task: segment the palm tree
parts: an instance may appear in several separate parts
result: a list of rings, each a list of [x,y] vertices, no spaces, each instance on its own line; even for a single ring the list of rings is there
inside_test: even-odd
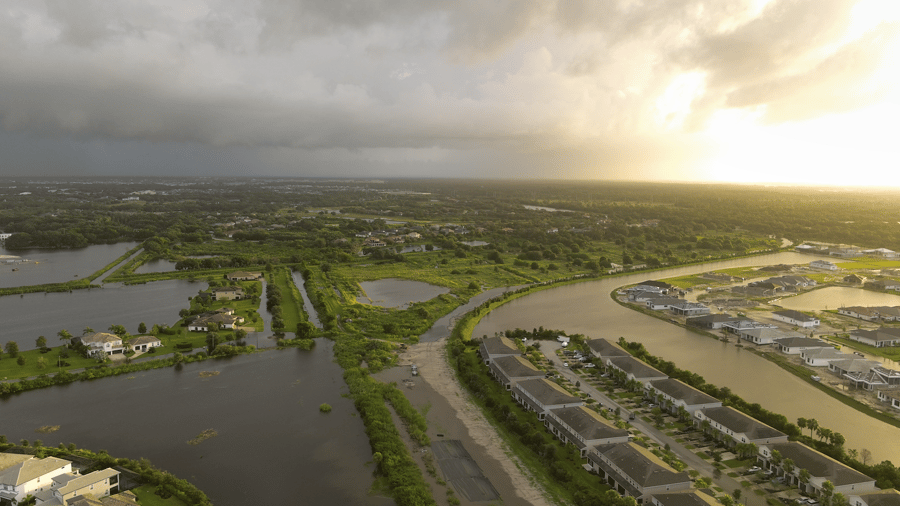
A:
[[[811,432],[810,437],[813,437],[813,432],[817,429],[818,429],[819,425],[816,419],[812,418],[812,419],[807,420],[807,428],[809,428]]]

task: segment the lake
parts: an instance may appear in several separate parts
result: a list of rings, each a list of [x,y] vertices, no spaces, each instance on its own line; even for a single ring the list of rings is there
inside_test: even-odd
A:
[[[900,430],[861,414],[834,399],[797,377],[747,350],[709,338],[621,306],[610,298],[610,292],[622,286],[648,280],[695,274],[723,268],[761,265],[807,263],[808,257],[793,252],[768,255],[668,269],[652,273],[641,273],[552,288],[517,299],[491,312],[476,326],[473,335],[480,336],[515,328],[532,329],[540,326],[615,341],[621,336],[630,341],[642,341],[650,353],[675,363],[678,367],[695,372],[711,383],[728,388],[750,402],[755,402],[794,421],[799,417],[816,418],[821,425],[845,435],[847,448],[869,448],[876,462],[885,459],[897,460],[900,450]],[[832,374],[823,372],[823,381],[838,380]]]
[[[367,297],[370,305],[393,308],[406,307],[412,303],[426,301],[450,291],[448,288],[417,281],[413,281],[391,278],[374,281],[361,282],[360,285],[365,295],[358,298],[358,302],[365,303]]]
[[[88,277],[139,244],[134,242],[109,245],[96,245],[74,250],[53,250],[35,249],[10,251],[0,247],[0,255],[15,255],[30,260],[30,262],[13,264],[0,264],[0,288],[65,282],[81,278]]]
[[[340,367],[333,361],[331,340],[317,339],[313,351],[290,349],[185,365],[180,370],[169,368],[39,390],[0,400],[0,432],[13,441],[41,439],[46,446],[73,442],[80,447],[108,451],[113,457],[148,458],[154,465],[190,481],[208,494],[215,506],[245,506],[253,504],[355,504],[367,506],[385,506],[395,504],[391,499],[366,495],[373,480],[372,454],[362,423],[351,400],[342,396],[347,392]],[[208,428],[219,434],[195,446],[186,443]],[[60,431],[38,435],[34,429],[47,425],[60,425]],[[332,405],[332,413],[322,414],[318,408],[323,402]],[[201,379],[200,371],[216,371],[219,375]]]
[[[900,295],[870,291],[859,288],[831,286],[780,299],[776,304],[786,308],[800,311],[833,310],[846,306],[861,306],[865,307],[876,306],[900,306]]]

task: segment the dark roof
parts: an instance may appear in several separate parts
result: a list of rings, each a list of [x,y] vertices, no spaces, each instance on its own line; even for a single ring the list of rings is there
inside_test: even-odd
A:
[[[652,280],[648,280],[637,284],[638,285],[653,286],[665,289],[668,289],[674,286],[665,282]]]
[[[669,378],[651,381],[650,385],[657,390],[668,395],[673,398],[684,401],[687,405],[706,404],[721,402],[717,399],[675,379]]]
[[[608,359],[611,364],[620,369],[630,374],[636,378],[665,378],[667,375],[631,356],[625,357],[613,357]]]
[[[510,355],[521,354],[521,352],[516,346],[514,342],[508,338],[504,337],[489,337],[482,340],[481,346],[486,350],[488,354],[492,356],[497,355]]]
[[[830,481],[836,486],[869,482],[875,480],[843,464],[800,443],[792,442],[770,444],[770,450],[777,450],[784,459],[791,459],[797,468],[807,470],[812,477],[824,478]]]
[[[619,443],[607,445],[597,445],[596,451],[609,459],[617,467],[630,478],[644,488],[670,484],[678,484],[692,481],[687,472],[678,473],[665,463],[647,450],[639,447],[633,443]]]
[[[599,356],[604,357],[625,356],[629,356],[630,354],[616,344],[599,337],[598,339],[592,339],[587,341],[587,344],[592,351],[596,352]]]
[[[783,316],[787,318],[791,318],[800,321],[812,321],[816,319],[801,312],[794,310],[775,311],[773,314]]]
[[[864,501],[867,506],[900,506],[900,492],[894,489],[891,489],[867,494],[860,494],[860,498]]]
[[[688,318],[686,322],[694,324],[703,323],[714,323],[725,322],[738,321],[742,320],[742,317],[733,316],[726,314],[711,314],[707,315]]]
[[[586,441],[613,438],[620,438],[628,436],[628,431],[624,429],[620,429],[608,423],[598,414],[589,408],[583,406],[559,408],[551,410],[551,413],[557,417]],[[551,417],[551,423],[556,422]]]
[[[542,377],[545,373],[539,370],[530,362],[522,356],[503,356],[493,360],[490,368],[498,370],[507,378],[530,377],[528,376],[538,377]]]
[[[745,414],[730,407],[721,407],[703,409],[703,414],[708,418],[715,421],[736,433],[746,434],[752,440],[770,438],[785,437],[785,434]]]
[[[528,394],[543,406],[550,406],[564,404],[580,405],[584,402],[578,397],[573,396],[556,384],[543,378],[538,379],[531,379],[518,382],[515,387]]]
[[[829,347],[833,346],[825,342],[817,339],[793,337],[791,338],[778,339],[774,340],[775,343],[785,347],[813,347],[817,346],[824,347]]]

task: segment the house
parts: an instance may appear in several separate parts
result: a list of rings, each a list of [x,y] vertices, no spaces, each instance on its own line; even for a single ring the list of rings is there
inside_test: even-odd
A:
[[[816,339],[801,337],[791,337],[793,338],[776,339],[773,344],[777,346],[780,351],[787,354],[800,354],[802,351],[814,348],[833,348],[833,346],[823,341]]]
[[[226,329],[234,329],[244,322],[244,317],[236,316],[227,313],[215,312],[211,313],[205,313],[199,316],[193,321],[188,324],[188,331],[208,332],[211,328]]]
[[[849,358],[849,355],[843,353],[833,348],[814,348],[801,351],[801,359],[805,365],[813,367],[826,367],[832,361]]]
[[[816,260],[809,263],[810,267],[814,269],[826,270],[833,271],[837,271],[838,267],[831,262],[823,260]]]
[[[877,310],[858,306],[853,306],[849,307],[842,307],[837,310],[839,314],[871,322],[878,321],[880,317],[880,315]]]
[[[692,317],[687,319],[688,324],[703,328],[715,330],[721,329],[725,323],[741,321],[743,318],[735,316],[730,316],[726,314],[710,314],[705,316]]]
[[[72,472],[71,462],[53,457],[39,459],[33,456],[8,453],[0,453],[0,502],[5,501],[9,503],[22,501],[28,494],[32,495],[51,488],[53,478],[63,474]]]
[[[134,351],[146,352],[152,348],[161,347],[162,345],[160,340],[154,336],[150,335],[146,335],[142,336],[136,336],[129,341],[128,344]]]
[[[491,361],[504,356],[511,356],[522,355],[522,352],[511,339],[501,336],[496,336],[483,339],[479,348],[479,354],[486,365],[490,365]]]
[[[519,381],[544,377],[546,373],[538,369],[528,360],[519,354],[514,356],[503,356],[492,360],[489,366],[489,371],[507,390],[511,390],[512,386]]]
[[[37,504],[70,504],[71,500],[80,495],[90,494],[96,497],[102,497],[118,492],[119,472],[113,469],[105,469],[82,475],[72,469],[72,462],[54,457],[37,458],[33,456],[7,453],[0,453],[0,503],[16,503],[21,501],[29,494],[37,497]]]
[[[894,306],[879,306],[873,308],[878,314],[881,321],[900,321],[900,307]]]
[[[704,493],[700,493],[694,489],[680,492],[656,494],[652,494],[650,505],[653,506],[720,506],[720,503],[713,497]]]
[[[237,300],[243,298],[244,295],[243,288],[236,286],[230,286],[226,287],[216,287],[212,289],[212,296],[213,300]]]
[[[588,452],[588,463],[601,479],[620,495],[634,497],[638,504],[649,503],[651,495],[690,489],[692,480],[687,472],[678,472],[648,450],[634,443],[620,443],[616,444],[600,445]]]
[[[122,340],[119,336],[110,333],[99,332],[75,338],[78,339],[94,353],[104,352],[106,355],[119,354],[124,352],[124,348]]]
[[[884,402],[888,404],[895,409],[900,410],[900,388],[895,387],[893,388],[881,388],[877,390],[877,397],[879,401]]]
[[[630,356],[630,354],[618,345],[602,338],[588,340],[586,343],[590,350],[593,356],[605,361],[606,358],[615,357],[623,357]]]
[[[823,485],[825,481],[830,481],[834,486],[833,493],[841,493],[846,496],[868,492],[874,492],[878,490],[873,479],[823,454],[797,442],[780,442],[759,445],[759,458],[763,466],[767,469],[773,470],[785,476],[785,483],[791,486],[797,486],[802,493],[813,495],[821,497],[823,493]],[[790,473],[786,473],[783,464],[788,458],[793,462],[793,468]],[[775,464],[773,456],[776,450],[782,459],[779,465]],[[800,474],[805,469],[810,475],[805,481],[800,479]]]
[[[895,489],[889,489],[874,492],[848,496],[849,506],[900,506],[900,493]]]
[[[652,280],[648,280],[638,284],[638,286],[650,286],[658,288],[663,292],[661,293],[666,293],[673,288],[673,285],[665,282]]]
[[[877,390],[879,388],[892,387],[900,385],[900,371],[889,369],[879,365],[873,365],[867,370],[859,370],[844,372],[842,376],[854,384],[855,388],[862,388],[869,391]]]
[[[253,281],[257,280],[262,279],[263,275],[261,272],[256,272],[236,271],[226,275],[226,278],[231,281]]]
[[[661,408],[667,410],[673,414],[677,414],[680,408],[684,408],[692,417],[697,410],[723,406],[721,401],[676,379],[669,378],[660,380],[652,380],[645,388],[646,392],[658,401]]]
[[[786,332],[776,328],[753,328],[749,329],[743,330],[739,333],[740,338],[751,342],[757,345],[766,345],[773,344],[775,340],[782,339],[800,337],[804,337],[803,335],[795,332]]]
[[[513,398],[527,410],[537,413],[539,420],[543,421],[549,410],[583,405],[582,399],[574,396],[557,384],[544,378],[520,381],[513,386],[512,393]]]
[[[860,277],[855,274],[851,274],[843,278],[843,282],[850,284],[862,284],[864,279]]]
[[[590,448],[602,444],[624,443],[628,442],[629,434],[627,430],[617,428],[595,411],[584,406],[551,409],[544,420],[544,424],[551,433],[565,444],[572,444],[579,449],[581,457],[585,458]]]
[[[694,415],[695,425],[705,430],[709,429],[720,434],[730,440],[735,444],[742,443],[753,443],[759,445],[787,441],[787,435],[731,407],[723,406],[697,411]]]
[[[828,255],[841,258],[849,258],[861,256],[862,252],[858,248],[848,247],[840,247],[836,248],[832,248],[828,249]]]
[[[873,330],[860,330],[862,329],[852,330],[849,334],[849,339],[858,342],[879,348],[889,346],[897,346],[900,341],[900,329],[889,327],[883,327]]]
[[[677,303],[670,304],[669,308],[675,315],[688,316],[709,315],[711,311],[709,307],[701,303],[691,302],[680,300]]]
[[[876,290],[900,290],[900,282],[890,279],[881,279],[877,280],[867,281],[864,285],[865,288]]]
[[[807,315],[801,312],[793,310],[785,310],[773,312],[773,319],[784,322],[794,326],[805,328],[811,328],[820,325],[819,319]]]
[[[829,371],[842,378],[850,378],[861,377],[873,369],[881,364],[875,361],[862,358],[844,358],[846,359],[831,361],[828,365]]]
[[[643,362],[631,356],[625,357],[612,357],[606,359],[606,365],[612,369],[624,372],[629,380],[635,380],[646,386],[650,381],[662,379],[666,379],[668,376]]]
[[[659,297],[655,298],[652,298],[645,301],[646,307],[652,310],[662,310],[669,309],[672,304],[675,304],[683,301],[684,300],[672,297]]]
[[[758,329],[762,328],[777,329],[777,326],[773,324],[758,322],[744,318],[736,321],[725,322],[722,326],[722,329],[728,332],[739,335],[744,331],[752,329]]]

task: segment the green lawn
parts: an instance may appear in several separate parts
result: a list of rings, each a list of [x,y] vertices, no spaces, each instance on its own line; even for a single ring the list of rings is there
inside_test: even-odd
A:
[[[294,332],[299,322],[308,320],[307,316],[302,306],[303,304],[302,298],[292,278],[290,269],[286,267],[282,267],[275,270],[269,277],[275,284],[279,288],[282,295],[282,302],[281,306],[285,327],[286,332]]]
[[[17,360],[4,352],[0,361],[0,379],[14,379],[37,376],[43,374],[50,374],[60,371],[58,364],[60,352],[64,350],[64,346],[59,346],[44,354],[37,350],[19,351],[19,355],[25,357],[25,365],[18,365]],[[97,360],[84,358],[72,350],[68,350],[69,358],[63,359],[71,365],[63,369],[76,369],[98,365]],[[38,365],[38,358],[44,358],[45,366],[42,370]]]
[[[867,258],[863,258],[858,260],[853,260],[845,262],[836,263],[837,266],[843,269],[869,269],[876,270],[886,268],[891,268],[900,266],[900,261],[896,260],[879,260]]]
[[[136,495],[141,506],[189,506],[185,503],[176,497],[171,497],[167,499],[163,499],[155,494],[155,487],[151,485],[143,485],[130,491]]]

